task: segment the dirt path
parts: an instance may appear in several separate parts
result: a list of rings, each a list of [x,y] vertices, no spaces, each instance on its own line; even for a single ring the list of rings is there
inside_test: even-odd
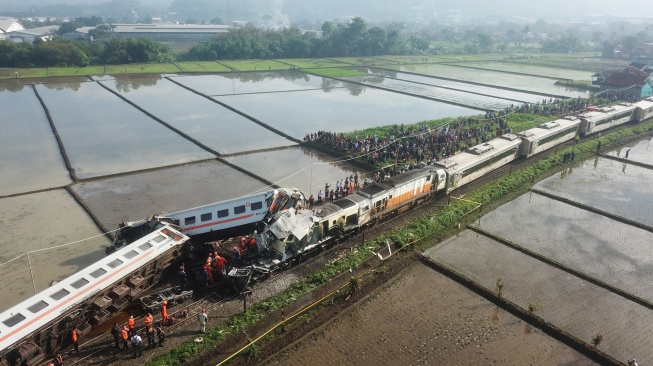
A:
[[[596,365],[581,354],[543,333],[452,280],[421,264],[415,264],[386,285],[321,327],[313,331],[262,364],[267,365],[375,365],[408,365],[421,364],[456,365]]]

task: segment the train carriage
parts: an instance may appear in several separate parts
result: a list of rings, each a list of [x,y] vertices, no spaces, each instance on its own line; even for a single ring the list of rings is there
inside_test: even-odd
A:
[[[568,116],[554,121],[544,123],[535,128],[530,129],[522,132],[517,135],[522,139],[522,144],[520,148],[520,155],[527,158],[538,153],[563,142],[571,140],[576,136],[579,125],[581,121],[578,117]]]
[[[636,108],[632,103],[622,103],[614,106],[599,108],[593,111],[583,113],[578,116],[581,121],[578,128],[579,135],[583,136],[592,133],[596,133],[615,126],[627,123],[634,119]]]
[[[653,117],[653,98],[647,98],[635,104],[636,106],[635,116],[634,118],[635,122],[641,122],[648,119]]]
[[[71,330],[76,327],[81,335],[90,331],[93,325],[100,324],[109,317],[111,312],[115,312],[125,307],[131,299],[158,282],[164,271],[180,254],[180,247],[190,238],[168,225],[160,225],[157,229],[128,246],[117,251],[5,311],[0,314],[0,364],[19,365],[27,362],[32,363],[43,354],[50,354],[69,343]],[[29,352],[21,352],[27,348]]]
[[[436,162],[435,165],[447,171],[447,192],[466,184],[489,172],[514,160],[519,157],[519,147],[522,141],[519,137],[513,134],[505,134],[500,137],[491,140],[485,143],[477,145],[465,151],[449,157],[444,160]]]

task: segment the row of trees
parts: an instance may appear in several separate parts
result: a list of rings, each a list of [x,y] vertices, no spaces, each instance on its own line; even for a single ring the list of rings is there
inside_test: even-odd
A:
[[[169,62],[174,58],[167,47],[146,39],[134,39],[114,38],[104,42],[93,42],[70,40],[56,37],[50,42],[36,41],[32,43],[15,43],[4,41],[0,42],[0,67],[38,67],[71,66],[79,67],[102,64],[120,64],[158,62]]]
[[[278,31],[260,29],[253,27],[244,27],[216,37],[209,41],[198,44],[190,49],[182,58],[189,60],[244,59],[254,58],[258,59],[283,58],[372,56],[387,54],[399,55],[406,54],[421,54],[427,52],[429,48],[429,41],[422,37],[411,35],[406,41],[397,30],[389,30],[379,27],[373,27],[368,29],[367,24],[362,18],[355,18],[348,24],[334,24],[330,22],[322,23],[322,37],[318,37],[312,32],[302,33],[298,28],[289,28]]]

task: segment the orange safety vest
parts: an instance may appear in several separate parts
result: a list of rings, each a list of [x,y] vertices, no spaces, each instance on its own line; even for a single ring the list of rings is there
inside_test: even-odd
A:
[[[78,340],[77,332],[76,330],[72,330],[71,337],[72,335],[72,341],[75,342]]]
[[[121,331],[122,338],[123,340],[127,340],[128,338],[128,332],[124,327]]]
[[[129,318],[131,319],[128,319],[128,323],[129,329],[134,329],[135,325],[135,320],[133,318]]]
[[[161,308],[162,319],[163,321],[167,320],[168,316],[167,311],[167,307],[166,305],[162,305]]]

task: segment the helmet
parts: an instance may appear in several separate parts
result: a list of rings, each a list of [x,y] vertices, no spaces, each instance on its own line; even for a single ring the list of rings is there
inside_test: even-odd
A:
[[[237,250],[237,247],[235,246],[232,248],[235,250]]]
[[[212,257],[212,253],[208,253],[208,256],[211,257]]]
[[[205,309],[202,309],[201,312],[204,313],[205,313]]]
[[[162,303],[163,305],[167,305],[167,301],[164,300]]]

